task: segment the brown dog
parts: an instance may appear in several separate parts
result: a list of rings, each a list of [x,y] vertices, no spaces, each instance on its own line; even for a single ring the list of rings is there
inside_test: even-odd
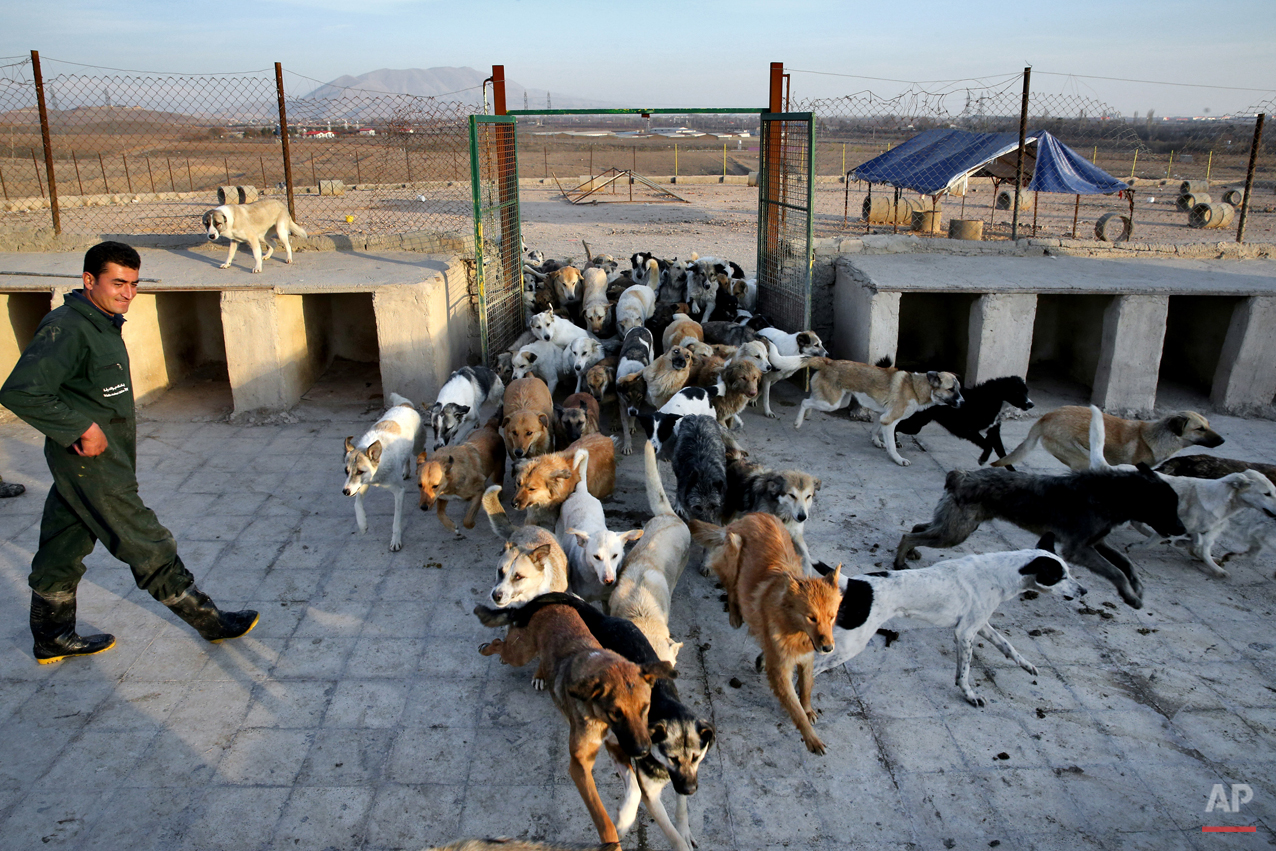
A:
[[[758,367],[751,361],[739,361],[726,367],[721,376],[726,386],[726,393],[711,399],[719,423],[724,427],[731,429],[742,427],[743,423],[739,416],[740,411],[758,395],[762,374]]]
[[[502,407],[504,415],[501,426],[503,431],[507,454],[512,459],[532,458],[550,452],[553,448],[554,424],[553,400],[547,385],[537,377],[530,376],[509,382],[504,393]]]
[[[703,343],[703,332],[700,323],[685,314],[680,313],[674,315],[672,322],[665,330],[662,336],[663,349],[667,351],[675,345],[684,345],[689,338]]]
[[[615,383],[616,367],[619,359],[612,355],[593,366],[586,372],[585,381],[585,387],[598,403],[600,407],[610,401],[614,401],[618,398]]]
[[[600,407],[598,402],[590,392],[581,392],[568,397],[563,404],[559,419],[562,430],[567,442],[575,441],[586,435],[599,432]]]
[[[670,398],[686,385],[690,372],[692,359],[691,352],[683,346],[674,346],[642,370],[642,375],[646,385],[646,401],[658,410],[668,402]]]
[[[815,649],[827,654],[833,650],[833,627],[841,597],[838,581],[840,566],[826,577],[803,579],[803,568],[787,531],[778,519],[770,515],[757,513],[747,515],[724,528],[694,520],[689,523],[693,539],[708,550],[705,557],[726,590],[730,625],[736,629],[744,622],[760,645],[770,687],[797,726],[809,751],[822,755],[826,748],[811,726],[818,715],[810,703]],[[796,667],[797,693],[791,682]]]
[[[538,689],[550,688],[555,703],[569,723],[569,772],[604,843],[619,843],[619,835],[600,798],[592,774],[597,754],[608,730],[615,737],[622,751],[631,758],[644,758],[651,750],[651,741],[646,720],[651,700],[651,684],[658,678],[674,677],[673,666],[664,661],[638,666],[614,652],[603,649],[571,606],[549,605],[537,611],[525,626],[511,626],[506,637],[480,646],[480,653],[485,656],[499,654],[502,662],[518,668],[539,657],[532,685]],[[486,626],[501,626],[509,623],[508,613],[478,606],[474,612]]]
[[[471,502],[461,524],[468,529],[472,528],[486,488],[493,484],[500,484],[504,479],[506,455],[504,443],[498,429],[499,420],[494,415],[483,427],[471,433],[462,444],[443,447],[428,458],[423,450],[417,457],[417,475],[420,492],[419,507],[424,511],[429,510],[437,501],[437,516],[444,527],[455,534],[462,536],[455,524],[446,515],[447,499],[466,499]]]
[[[587,435],[569,445],[565,450],[536,457],[519,465],[515,473],[516,491],[512,501],[515,508],[528,510],[526,523],[553,527],[562,504],[575,488],[580,479],[576,461],[576,450],[583,449],[588,451],[586,482],[587,491],[599,499],[607,499],[615,490],[615,444],[610,437],[595,433]]]
[[[1144,463],[1155,466],[1187,446],[1196,445],[1214,447],[1221,445],[1225,440],[1209,427],[1208,421],[1196,412],[1185,411],[1154,421],[1129,420],[1103,414],[1105,432],[1104,455],[1109,465]],[[1039,442],[1057,459],[1075,471],[1090,470],[1089,445],[1090,409],[1082,406],[1064,406],[1042,416],[1032,426],[1025,440],[1008,455],[994,462],[991,466],[1002,467],[1020,463]]]

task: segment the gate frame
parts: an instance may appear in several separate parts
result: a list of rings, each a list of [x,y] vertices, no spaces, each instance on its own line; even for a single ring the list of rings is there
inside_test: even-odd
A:
[[[483,205],[483,161],[479,158],[478,129],[481,124],[511,127],[510,140],[498,139],[499,152],[496,158],[494,180],[498,194],[497,209],[501,212],[501,241],[495,260],[498,264],[498,281],[516,281],[520,296],[518,301],[521,326],[526,324],[521,296],[522,282],[521,260],[522,256],[521,223],[518,193],[517,146],[517,130],[515,117],[506,115],[471,115],[469,124],[472,198],[473,204],[475,269],[482,358],[485,366],[492,367],[489,334],[488,293],[483,230],[484,211],[491,208]],[[512,269],[505,269],[506,242],[512,233],[518,241],[517,262]],[[512,156],[505,156],[505,144],[512,146]],[[511,184],[514,190],[512,201],[506,197]],[[509,174],[504,167],[507,162],[512,164],[513,173]]]
[[[805,213],[805,235],[806,251],[804,260],[802,285],[803,305],[801,328],[783,329],[790,332],[811,330],[811,298],[814,258],[813,227],[815,122],[813,112],[766,112],[760,115],[762,143],[758,184],[759,205],[758,220],[758,243],[756,263],[758,290],[762,291],[764,286],[763,273],[771,265],[762,263],[765,255],[780,256],[779,236],[782,229],[769,208],[779,208],[782,216],[789,210]],[[805,180],[806,188],[805,206],[799,206],[788,202],[789,192],[784,169],[783,145],[786,132],[785,124],[805,123],[807,152]],[[777,137],[768,141],[768,131]]]

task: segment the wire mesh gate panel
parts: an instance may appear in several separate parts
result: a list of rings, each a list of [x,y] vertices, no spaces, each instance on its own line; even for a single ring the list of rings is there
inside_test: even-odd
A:
[[[812,186],[814,139],[812,113],[764,113],[761,117],[761,142],[759,178],[758,257],[758,310],[787,332],[810,329],[811,289],[813,258]]]
[[[470,120],[471,177],[474,213],[475,264],[480,326],[484,362],[490,366],[495,354],[508,348],[525,329],[521,266],[521,236],[519,215],[515,117],[471,115]]]

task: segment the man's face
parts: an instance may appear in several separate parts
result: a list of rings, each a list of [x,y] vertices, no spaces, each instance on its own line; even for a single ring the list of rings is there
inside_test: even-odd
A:
[[[85,294],[95,305],[108,314],[126,314],[132,301],[136,294],[139,271],[108,262],[101,274],[95,277],[86,271],[83,275],[83,282]]]

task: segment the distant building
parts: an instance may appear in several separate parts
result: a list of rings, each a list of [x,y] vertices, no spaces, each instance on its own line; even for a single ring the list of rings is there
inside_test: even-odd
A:
[[[377,131],[373,128],[358,128],[358,135],[365,136],[375,136]]]
[[[328,130],[307,130],[302,135],[304,139],[320,139],[335,138],[335,132]]]

